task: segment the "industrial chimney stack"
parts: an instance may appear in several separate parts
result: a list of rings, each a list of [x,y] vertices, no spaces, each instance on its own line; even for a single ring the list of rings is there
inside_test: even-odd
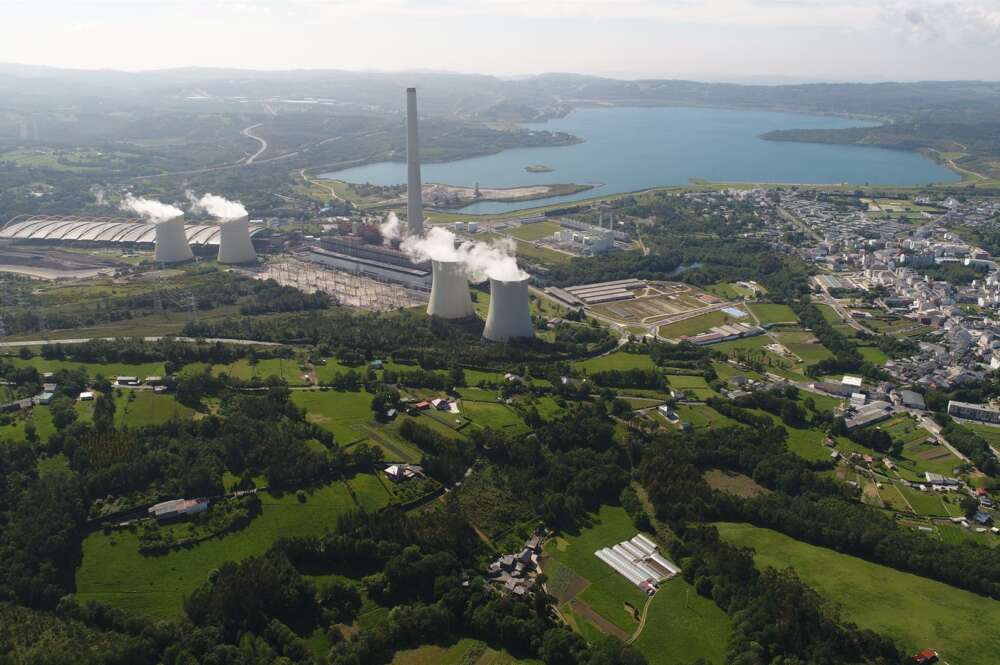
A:
[[[242,217],[237,219],[227,220],[220,223],[218,263],[229,264],[252,263],[256,261],[256,255],[249,234],[249,217]]]
[[[491,299],[483,337],[492,341],[503,342],[513,339],[534,337],[534,328],[530,315],[528,293],[528,278],[520,280],[506,281],[490,278]]]
[[[155,238],[154,261],[158,263],[175,263],[193,259],[193,253],[188,243],[183,217],[179,216],[174,218],[156,223]]]
[[[420,235],[423,230],[422,189],[420,167],[416,89],[411,87],[406,89],[407,127],[407,216],[408,232],[412,235]]]
[[[433,260],[432,265],[433,280],[431,293],[427,311],[428,315],[446,319],[459,319],[471,316],[474,312],[468,289],[468,281],[462,264],[458,262]]]

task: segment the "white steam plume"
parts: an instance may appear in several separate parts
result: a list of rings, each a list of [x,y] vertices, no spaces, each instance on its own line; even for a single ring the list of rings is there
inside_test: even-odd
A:
[[[394,240],[397,240],[401,237],[400,222],[395,212],[389,212],[384,222],[378,227],[383,240],[383,244],[388,245]]]
[[[183,215],[183,211],[175,206],[163,203],[159,201],[147,198],[135,197],[131,194],[127,194],[119,206],[122,210],[134,212],[151,221],[157,222],[169,220]]]
[[[422,236],[407,236],[400,245],[400,249],[415,261],[432,260],[456,262],[461,263],[469,280],[478,283],[490,278],[506,281],[526,279],[529,275],[518,267],[516,259],[514,242],[508,238],[492,243],[465,241],[456,247],[454,233],[442,227],[430,227]]]
[[[193,193],[189,190],[186,194],[192,205],[192,210],[196,212],[202,212],[223,221],[237,219],[248,216],[248,210],[238,201],[231,201],[219,195],[208,193],[197,199]]]

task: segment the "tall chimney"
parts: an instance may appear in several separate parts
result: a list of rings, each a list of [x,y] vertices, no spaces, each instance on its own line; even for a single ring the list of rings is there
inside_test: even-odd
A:
[[[423,232],[422,191],[420,168],[418,133],[418,120],[416,96],[416,89],[411,87],[406,89],[407,113],[407,216],[408,230],[410,234],[417,235]]]

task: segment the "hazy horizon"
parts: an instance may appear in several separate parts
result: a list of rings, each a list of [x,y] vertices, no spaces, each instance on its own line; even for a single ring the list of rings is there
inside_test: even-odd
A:
[[[453,0],[213,0],[97,0],[32,2],[8,0],[0,3],[6,19],[0,27],[0,62],[69,68],[138,71],[190,67],[240,68],[257,70],[330,69],[357,71],[435,71],[517,77],[558,71],[621,78],[671,78],[748,83],[853,82],[977,79],[1000,79],[1000,0],[878,0],[869,3],[858,0],[559,0],[537,4],[522,0],[484,0],[462,4]]]

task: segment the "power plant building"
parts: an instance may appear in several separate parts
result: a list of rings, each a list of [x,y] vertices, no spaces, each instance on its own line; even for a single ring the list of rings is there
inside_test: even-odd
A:
[[[427,311],[428,315],[446,319],[459,319],[468,317],[473,315],[474,309],[470,298],[467,278],[463,265],[457,262],[441,261],[434,260],[432,264],[432,288]]]
[[[248,216],[236,219],[220,222],[220,232],[218,262],[226,264],[235,264],[252,263],[256,261],[256,255],[249,232],[249,221]]]
[[[491,299],[483,336],[490,341],[505,342],[512,339],[530,338],[534,336],[534,328],[530,314],[528,294],[528,278],[511,281],[498,280],[490,278]]]
[[[186,236],[183,217],[178,217],[156,223],[155,238],[154,261],[158,263],[176,263],[190,260],[194,256]]]
[[[339,238],[323,238],[318,244],[309,248],[302,258],[308,261],[346,272],[363,275],[381,281],[387,281],[424,291],[430,290],[432,286],[432,271],[429,262],[415,263],[404,253],[387,247],[365,244],[356,238],[343,237]]]

